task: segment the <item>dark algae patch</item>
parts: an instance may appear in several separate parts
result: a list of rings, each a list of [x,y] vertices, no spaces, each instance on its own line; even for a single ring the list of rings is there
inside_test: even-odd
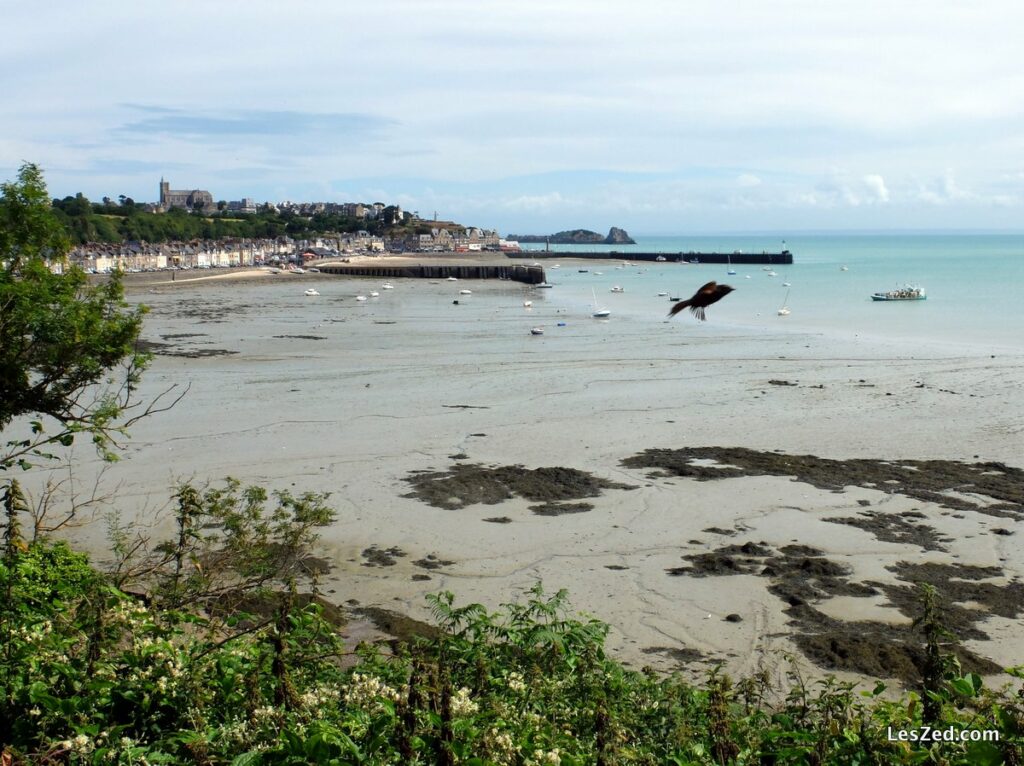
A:
[[[408,555],[398,547],[393,547],[386,549],[382,549],[374,545],[362,551],[362,555],[365,560],[363,566],[373,567],[376,566],[384,567],[395,566],[398,558]]]
[[[824,520],[832,523],[843,524],[869,531],[880,541],[917,545],[924,550],[941,551],[947,550],[942,543],[951,542],[950,538],[942,536],[933,528],[925,524],[915,523],[912,519],[923,517],[923,514],[891,514],[870,511],[861,513],[854,517],[830,518]]]
[[[896,609],[914,621],[921,615],[918,582],[934,585],[943,607],[943,622],[959,639],[984,639],[988,636],[976,626],[990,613],[1013,619],[1024,609],[1024,585],[1015,581],[1003,586],[983,581],[1002,576],[1002,569],[956,565],[902,563],[890,568],[904,584],[857,583],[849,580],[850,569],[826,558],[822,551],[803,545],[788,545],[776,550],[764,543],[747,543],[724,546],[710,552],[683,556],[691,565],[668,570],[670,575],[702,577],[744,574],[764,577],[771,581],[767,589],[782,600],[795,631],[792,638],[804,656],[825,669],[849,671],[877,678],[895,677],[910,685],[917,683],[925,660],[923,636],[913,627],[873,621],[842,621],[826,615],[815,606],[835,596],[863,597],[884,593]],[[965,672],[995,674],[1003,668],[960,645],[954,650]],[[971,609],[961,605],[967,602],[980,605],[982,609]]]
[[[674,449],[650,449],[621,461],[625,467],[655,469],[655,476],[680,476],[704,481],[751,476],[788,476],[821,489],[838,491],[849,485],[899,494],[955,510],[964,510],[1017,519],[1024,518],[1024,471],[998,462],[968,463],[945,460],[892,460],[866,459],[834,460],[808,455],[791,455],[733,447],[697,447]],[[964,495],[976,495],[991,499],[991,503],[974,502]],[[718,465],[709,465],[693,461],[714,461]]]
[[[578,502],[574,503],[547,503],[529,507],[534,514],[542,516],[556,516],[587,512],[593,510],[594,506],[592,504],[584,502]]]
[[[610,481],[576,469],[559,467],[526,468],[520,465],[491,467],[474,464],[459,464],[444,472],[411,472],[406,480],[414,490],[405,497],[417,498],[435,507],[450,509],[460,509],[475,503],[497,504],[516,496],[541,503],[552,503],[598,496],[606,489],[633,489],[633,486]]]

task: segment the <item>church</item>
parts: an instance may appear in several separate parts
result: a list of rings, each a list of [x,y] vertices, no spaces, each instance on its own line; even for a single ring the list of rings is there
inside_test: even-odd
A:
[[[170,190],[168,181],[160,180],[159,207],[161,211],[166,212],[173,208],[182,208],[193,211],[211,212],[216,208],[211,193],[205,190]]]

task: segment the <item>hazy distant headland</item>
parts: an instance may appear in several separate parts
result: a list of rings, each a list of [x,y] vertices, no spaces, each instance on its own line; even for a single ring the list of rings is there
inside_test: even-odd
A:
[[[625,230],[613,226],[606,237],[596,232],[583,229],[568,230],[548,235],[535,235],[513,234],[508,235],[506,239],[527,243],[574,244],[591,245],[595,244],[616,245],[630,245],[636,243]]]

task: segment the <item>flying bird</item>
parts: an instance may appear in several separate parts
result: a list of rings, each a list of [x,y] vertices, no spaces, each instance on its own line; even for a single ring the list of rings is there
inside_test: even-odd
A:
[[[718,284],[714,280],[704,285],[689,299],[675,303],[669,313],[669,318],[686,308],[690,308],[691,312],[701,321],[706,321],[705,308],[718,301],[734,290],[731,286]]]

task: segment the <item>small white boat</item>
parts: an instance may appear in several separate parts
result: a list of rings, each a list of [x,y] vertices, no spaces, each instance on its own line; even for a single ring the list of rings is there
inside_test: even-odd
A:
[[[360,301],[360,302],[368,300],[367,299],[367,297],[362,295],[357,295],[355,299],[356,301]]]
[[[751,279],[752,278],[751,275],[747,274],[749,275],[745,275],[746,280],[747,279]]]
[[[840,268],[841,271],[849,271],[848,266],[844,265],[843,264]]]
[[[309,296],[318,296],[321,294],[316,290],[312,288],[311,288],[306,290],[305,289],[304,295]]]
[[[657,256],[655,260],[658,262],[664,262],[667,260],[664,256],[661,255]]]
[[[774,277],[778,275],[774,270],[770,270],[772,271],[767,272],[767,276],[770,277]]]
[[[471,295],[472,291],[468,289],[464,289],[459,291],[460,296],[461,295]]]
[[[666,292],[658,292],[657,295],[657,297],[667,297],[668,293]]]
[[[372,291],[371,293],[370,291],[370,297],[373,298],[379,297],[380,293],[376,291]]]
[[[382,285],[382,289],[388,290],[393,289],[394,289],[394,285],[390,283],[385,283]]]
[[[550,267],[553,269],[558,269],[560,268],[560,264],[555,264]]]
[[[736,271],[731,265],[731,258],[727,253],[727,275],[736,275]]]
[[[617,285],[610,288],[610,292],[615,293],[623,293],[625,289],[620,286]]]
[[[544,331],[543,327],[535,327],[530,330],[532,335],[543,335]]]
[[[453,276],[449,276],[447,279],[447,281],[457,281],[457,278]]]
[[[597,318],[607,318],[611,313],[609,309],[599,307],[596,298],[596,294],[592,287],[593,299],[594,297],[592,317]]]
[[[552,284],[544,282],[533,285],[536,288],[552,288],[553,286]]]
[[[305,273],[305,270],[299,267],[297,267],[292,270],[292,273],[297,274],[301,274]]]
[[[789,282],[784,282],[783,281],[782,286],[789,287],[791,286],[791,283]]]
[[[594,274],[598,276],[603,276],[603,272],[597,271],[595,271]]]
[[[788,289],[784,300],[782,306],[778,309],[777,314],[780,316],[787,316],[790,314],[790,310],[787,306],[790,290]]]
[[[532,306],[532,301],[528,300],[527,300],[523,302],[523,306],[527,308],[533,307]]]

